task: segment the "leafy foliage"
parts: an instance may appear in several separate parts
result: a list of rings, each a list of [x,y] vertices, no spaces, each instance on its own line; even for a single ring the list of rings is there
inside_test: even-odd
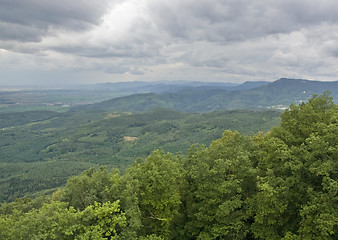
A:
[[[287,235],[286,239],[291,236],[295,239],[330,239],[337,229],[337,184],[337,177],[338,161],[337,157],[338,143],[337,105],[333,105],[332,98],[325,94],[321,96],[315,96],[306,103],[297,106],[293,105],[282,116],[281,127],[276,128],[267,136],[261,146],[260,174],[257,184],[259,191],[256,197],[256,220],[253,227],[256,236],[267,239],[280,239]]]
[[[186,195],[187,221],[186,227],[187,233],[197,239],[217,239],[221,238],[232,239],[241,239],[245,237],[249,229],[247,222],[250,216],[247,210],[246,203],[247,199],[251,197],[255,191],[255,170],[252,164],[251,158],[253,147],[249,139],[237,132],[225,131],[221,139],[213,142],[208,149],[203,148],[199,149],[191,149],[186,163],[187,177],[189,184]]]
[[[76,209],[72,207],[66,208],[67,203],[53,202],[44,204],[41,208],[32,210],[24,214],[20,211],[16,210],[13,214],[4,216],[0,221],[0,238],[3,239],[83,239],[117,239],[118,233],[118,228],[125,226],[125,215],[120,211],[118,202],[114,202],[112,203],[108,201],[103,204],[95,203],[82,211]]]

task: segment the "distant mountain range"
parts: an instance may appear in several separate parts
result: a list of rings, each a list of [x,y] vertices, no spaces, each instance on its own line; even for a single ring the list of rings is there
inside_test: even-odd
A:
[[[262,81],[254,82],[246,82],[242,84],[217,82],[180,81],[170,81],[166,82],[162,81],[148,82],[135,81],[133,82],[126,82],[108,83],[90,84],[92,85],[78,86],[82,89],[86,89],[102,91],[103,90],[115,92],[128,92],[136,94],[137,93],[161,93],[178,92],[187,89],[196,88],[215,89],[219,89],[231,91],[242,90],[249,89],[268,84],[269,82]]]
[[[292,103],[298,104],[308,99],[314,94],[321,94],[326,91],[329,91],[336,102],[338,99],[338,81],[330,82],[314,81],[299,79],[292,79],[282,78],[273,82],[246,82],[240,85],[234,86],[220,83],[204,84],[200,83],[178,84],[180,85],[154,84],[146,85],[137,82],[127,83],[126,87],[135,87],[140,84],[139,89],[148,90],[147,93],[135,94],[128,96],[120,97],[94,104],[81,106],[72,110],[101,111],[121,111],[142,112],[156,108],[166,108],[186,112],[206,112],[218,110],[249,109],[283,109],[287,107]]]
[[[128,96],[136,94],[153,93],[159,94],[170,93],[175,93],[189,89],[220,90],[234,91],[240,89],[246,89],[256,87],[257,85],[268,84],[268,82],[253,82],[242,84],[227,83],[211,82],[164,81],[150,82],[133,81],[135,82],[128,82],[106,83],[83,85],[77,85],[57,88],[49,86],[24,86],[16,88],[7,88],[9,87],[0,88],[0,112],[9,112],[43,110],[62,111],[66,110],[70,107],[100,102],[111,99],[124,96]]]
[[[128,82],[106,83],[75,86],[64,89],[19,89],[15,91],[0,91],[0,112],[19,111],[33,110],[49,110],[64,111],[65,107],[70,107],[75,111],[79,110],[98,111],[123,111],[142,112],[156,108],[166,108],[178,111],[189,112],[208,112],[218,110],[249,109],[265,109],[269,108],[276,109],[283,109],[287,107],[292,103],[298,104],[303,101],[305,101],[314,94],[321,94],[327,90],[331,91],[331,95],[337,103],[338,99],[338,81],[332,82],[312,81],[300,79],[291,79],[283,78],[273,82],[258,81],[256,82],[246,82],[241,84],[214,82],[161,81],[153,82],[140,82],[142,81]]]

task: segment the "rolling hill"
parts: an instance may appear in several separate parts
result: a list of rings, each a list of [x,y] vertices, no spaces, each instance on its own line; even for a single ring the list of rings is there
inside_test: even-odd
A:
[[[134,95],[116,98],[98,103],[79,107],[72,110],[76,111],[81,110],[88,111],[97,110],[123,111],[142,112],[156,108],[166,108],[178,111],[187,112],[208,112],[218,110],[251,109],[286,108],[291,103],[298,104],[310,98],[314,94],[321,94],[326,91],[331,91],[331,96],[338,102],[338,81],[332,82],[327,82],[313,81],[298,79],[287,79],[283,78],[274,82],[266,84],[265,82],[257,85],[251,84],[251,88],[248,89],[248,83],[242,85],[232,89],[225,90],[221,88],[205,87],[201,86],[199,87],[187,88],[177,92],[157,94],[153,93],[138,94]]]

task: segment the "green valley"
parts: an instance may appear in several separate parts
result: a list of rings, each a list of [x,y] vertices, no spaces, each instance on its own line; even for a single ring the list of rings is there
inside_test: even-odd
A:
[[[221,137],[222,132],[227,129],[236,130],[246,134],[255,134],[260,131],[266,132],[274,126],[279,124],[280,111],[257,111],[249,110],[223,111],[208,113],[185,113],[162,109],[155,109],[144,113],[88,111],[71,111],[66,113],[34,112],[35,119],[31,118],[29,113],[17,113],[21,120],[12,121],[12,126],[8,126],[9,122],[3,122],[0,140],[0,155],[1,201],[9,201],[15,198],[44,192],[63,185],[70,176],[77,174],[90,167],[105,165],[123,170],[131,164],[137,157],[146,157],[155,149],[161,149],[167,152],[176,153],[180,152],[184,153],[193,144],[208,144],[212,141]],[[13,117],[13,113],[8,113],[8,119]],[[18,125],[24,122],[26,118],[26,124]],[[1,114],[5,119],[6,114]]]

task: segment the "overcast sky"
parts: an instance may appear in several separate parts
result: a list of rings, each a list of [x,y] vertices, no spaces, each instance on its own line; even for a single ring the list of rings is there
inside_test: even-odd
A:
[[[338,1],[332,0],[140,0],[0,0],[0,85],[9,85],[85,83],[130,81],[183,80],[237,82],[265,80],[272,81],[282,77],[311,79],[331,81],[338,80]]]

